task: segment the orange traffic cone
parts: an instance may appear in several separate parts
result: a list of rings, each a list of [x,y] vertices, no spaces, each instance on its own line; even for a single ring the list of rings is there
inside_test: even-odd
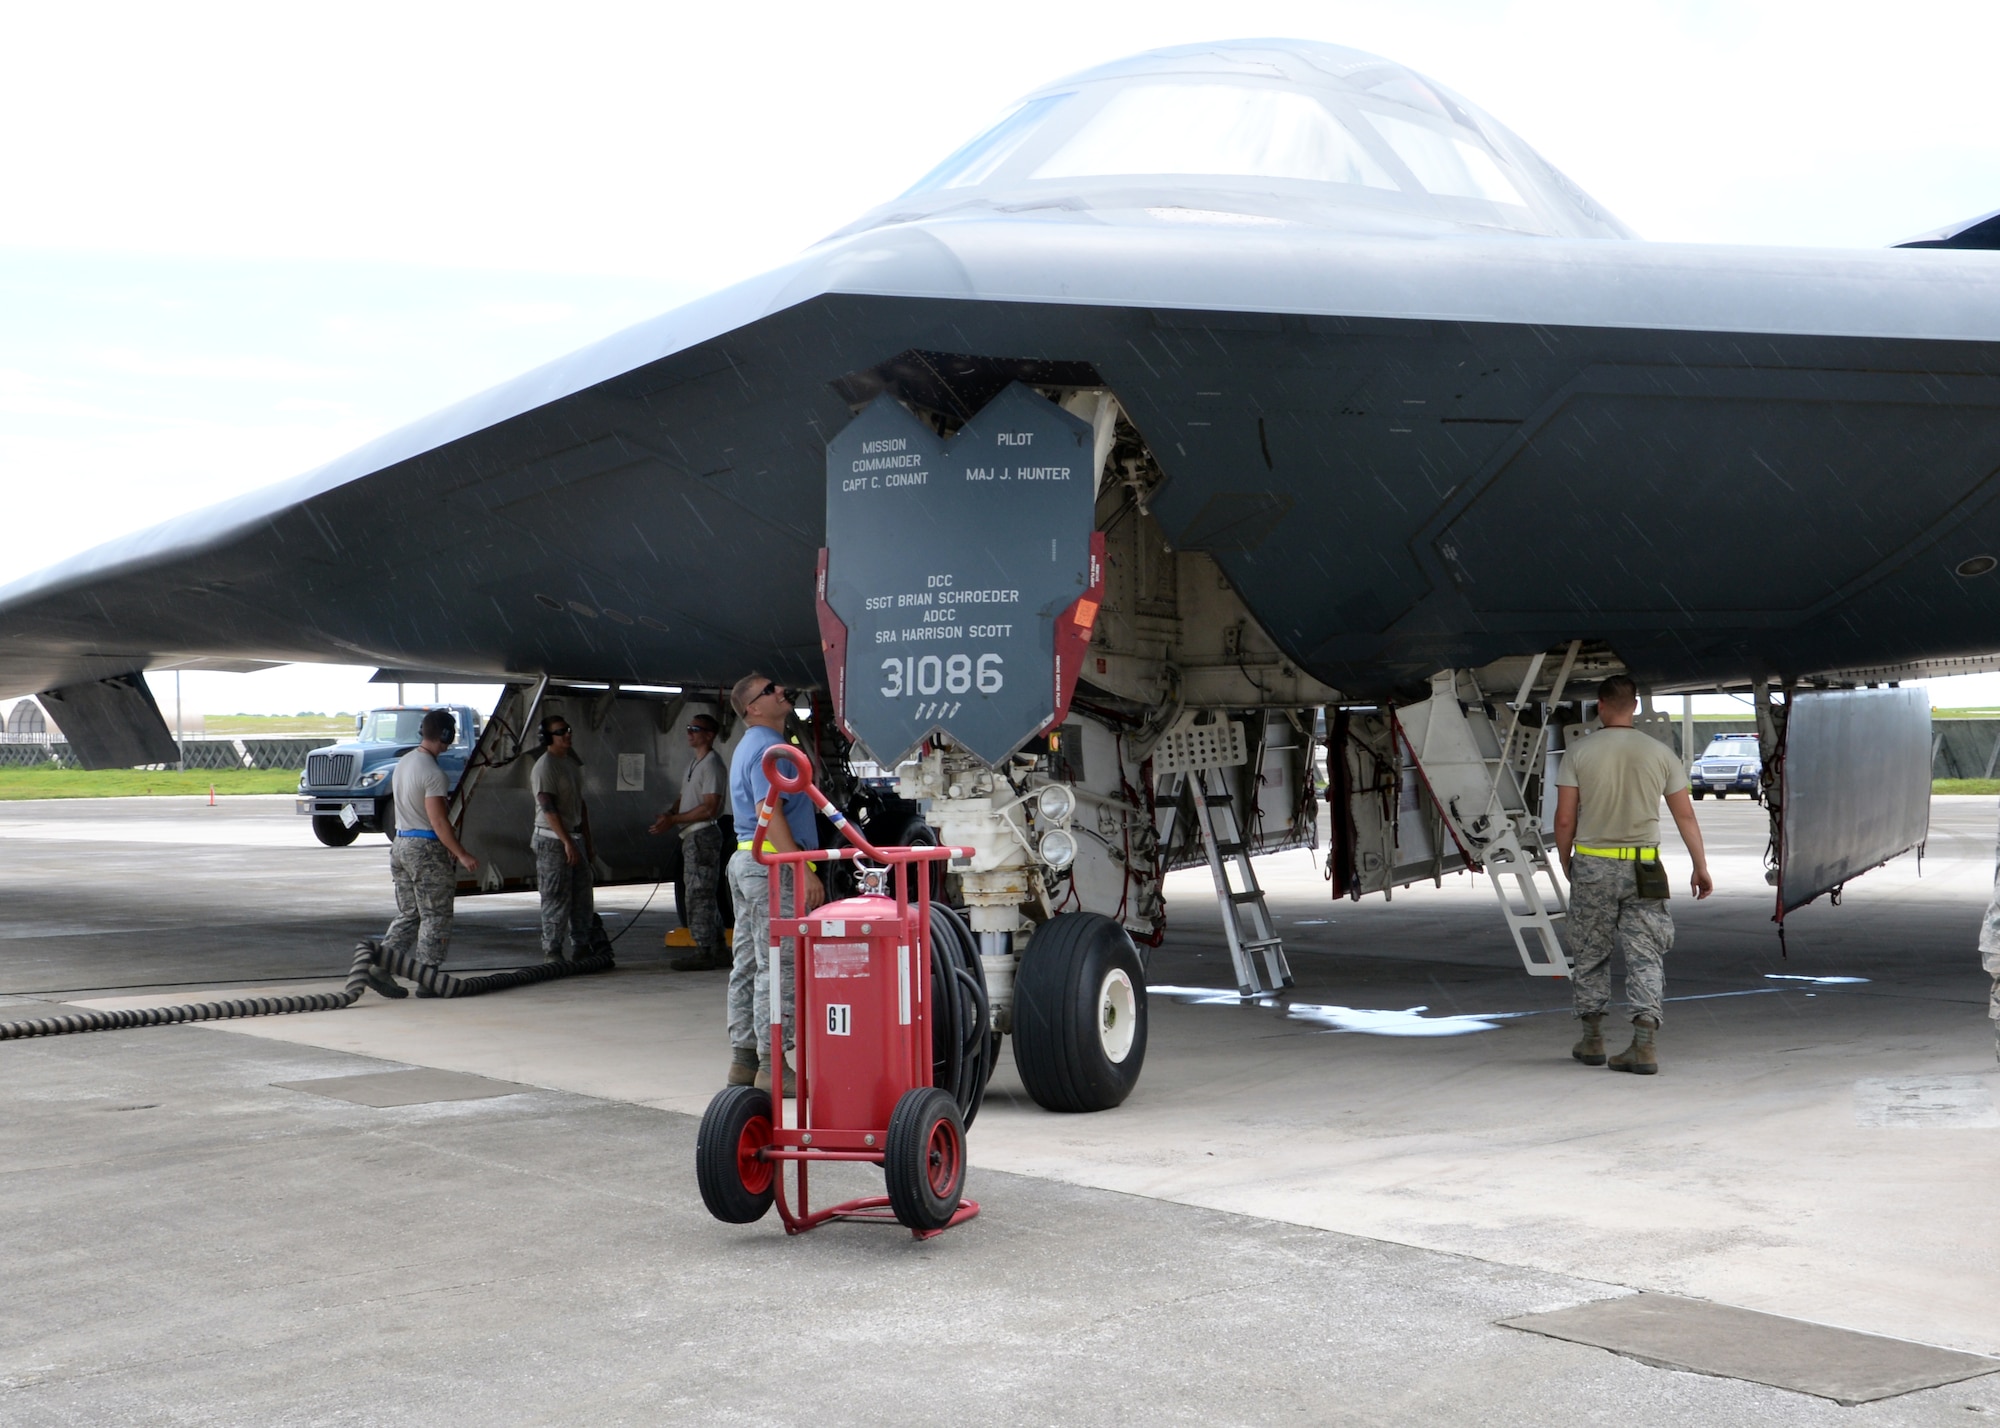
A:
[[[212,807],[216,806],[215,799],[215,789],[212,781],[209,786],[208,802],[208,806]]]

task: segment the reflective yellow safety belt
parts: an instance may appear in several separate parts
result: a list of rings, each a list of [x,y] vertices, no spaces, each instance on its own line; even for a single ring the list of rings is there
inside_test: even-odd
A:
[[[1576,854],[1625,861],[1656,862],[1659,857],[1658,847],[1647,846],[1597,847],[1578,844],[1573,849]]]
[[[752,840],[739,840],[736,846],[738,851],[750,851],[752,847]],[[769,853],[775,853],[779,851],[767,838],[762,851]],[[804,864],[807,869],[816,871],[818,865],[816,861],[809,861]]]

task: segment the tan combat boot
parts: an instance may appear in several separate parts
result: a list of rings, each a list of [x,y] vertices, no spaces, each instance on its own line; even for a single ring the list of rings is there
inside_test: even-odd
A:
[[[752,1085],[758,1073],[759,1059],[756,1048],[736,1047],[732,1049],[732,1058],[726,1082],[727,1086]]]
[[[1584,1028],[1583,1034],[1571,1051],[1574,1059],[1587,1066],[1596,1067],[1606,1065],[1606,1048],[1602,1033],[1603,1012],[1578,1017]]]
[[[1658,1068],[1655,1046],[1655,1036],[1658,1026],[1657,1020],[1649,1016],[1640,1016],[1633,1019],[1633,1040],[1627,1050],[1609,1058],[1608,1064],[1611,1069],[1645,1075],[1657,1074]]]
[[[772,1067],[760,1059],[753,1084],[757,1089],[770,1091],[775,1099],[787,1099],[794,1094],[793,1079],[790,1066],[784,1062],[779,1065],[781,1074],[774,1078]]]

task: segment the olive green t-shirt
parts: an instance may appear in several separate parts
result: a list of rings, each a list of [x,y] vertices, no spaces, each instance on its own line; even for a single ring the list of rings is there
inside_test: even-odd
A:
[[[1579,789],[1579,809],[1575,843],[1586,846],[1659,846],[1659,812],[1663,796],[1689,787],[1687,773],[1676,754],[1660,741],[1633,728],[1609,727],[1590,732],[1565,751],[1556,779],[1558,786],[1573,786]]]

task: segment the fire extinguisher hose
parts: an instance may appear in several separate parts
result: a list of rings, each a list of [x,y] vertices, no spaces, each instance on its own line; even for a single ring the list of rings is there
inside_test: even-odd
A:
[[[933,1084],[952,1093],[968,1128],[979,1110],[992,1068],[996,1040],[990,1029],[990,1008],[974,936],[958,913],[943,902],[931,903],[933,1015]]]

